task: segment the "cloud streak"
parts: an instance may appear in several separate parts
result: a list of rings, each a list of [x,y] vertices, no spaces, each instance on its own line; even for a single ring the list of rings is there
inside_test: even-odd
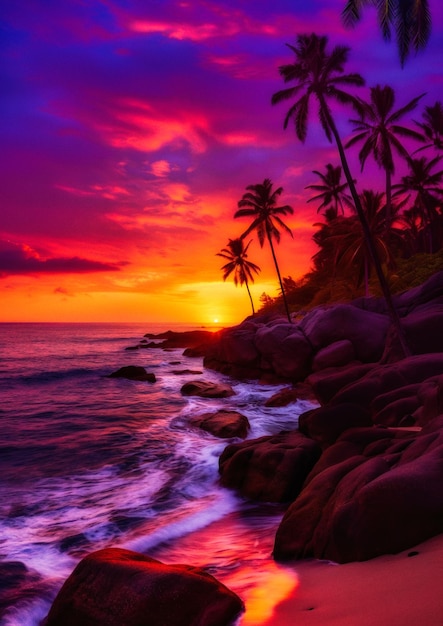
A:
[[[13,275],[69,274],[84,274],[100,272],[115,272],[120,271],[125,264],[106,263],[76,256],[70,257],[43,257],[29,246],[23,245],[16,245],[5,242],[0,244],[0,277],[5,277]]]
[[[277,67],[292,60],[286,43],[293,43],[300,32],[329,34],[331,45],[345,44],[351,47],[348,71],[362,73],[368,84],[358,92],[364,98],[372,84],[391,84],[396,91],[398,107],[426,90],[421,108],[440,99],[443,88],[441,65],[443,34],[443,9],[439,0],[429,0],[435,23],[429,49],[400,70],[396,48],[382,41],[376,22],[376,13],[368,9],[358,27],[347,32],[339,19],[345,0],[314,0],[302,4],[289,0],[275,0],[272,4],[250,0],[235,4],[226,0],[141,2],[137,0],[92,0],[86,3],[25,0],[4,6],[2,40],[0,46],[0,128],[2,144],[0,239],[26,243],[28,247],[0,248],[0,273],[19,277],[7,291],[23,298],[32,284],[34,302],[40,301],[34,276],[45,276],[45,289],[60,300],[59,287],[71,294],[94,288],[94,293],[111,293],[125,285],[137,298],[145,286],[138,277],[160,275],[177,294],[182,284],[207,285],[212,279],[211,299],[220,289],[220,266],[216,253],[245,227],[232,217],[246,186],[270,178],[285,189],[283,201],[294,206],[294,216],[287,219],[295,235],[294,241],[283,241],[278,251],[283,273],[296,278],[308,270],[314,250],[312,225],[320,219],[305,187],[316,180],[311,171],[339,161],[335,147],[328,143],[312,109],[306,144],[297,143],[293,129],[283,132],[284,106],[271,107],[271,95],[283,87]],[[356,150],[348,155],[358,185],[383,190],[383,175],[370,163],[362,176]],[[262,269],[255,288],[264,290],[274,279],[272,262],[255,241],[250,253]],[[344,139],[350,135],[349,110],[336,108],[337,124]],[[161,307],[161,279],[150,283],[150,297],[158,296],[158,311]],[[123,311],[109,304],[105,314],[120,319]],[[236,305],[231,322],[248,313],[248,302],[243,310]],[[4,302],[4,312],[18,305],[12,297]],[[95,273],[93,285],[77,281]],[[169,307],[171,317],[180,317],[180,307]],[[196,297],[194,315],[199,316],[200,300]],[[220,292],[225,301],[228,284]]]

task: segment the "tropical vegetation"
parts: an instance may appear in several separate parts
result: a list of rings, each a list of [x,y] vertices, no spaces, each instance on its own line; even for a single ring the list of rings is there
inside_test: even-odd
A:
[[[274,244],[280,242],[282,230],[293,236],[292,231],[282,218],[294,214],[290,205],[278,206],[283,187],[274,188],[270,178],[246,188],[233,217],[251,219],[251,223],[239,238],[240,243],[255,232],[261,247],[268,242],[275,265],[280,289],[276,298],[264,293],[260,296],[261,312],[285,311],[289,322],[308,308],[324,303],[350,300],[357,297],[372,295],[384,297],[405,355],[409,354],[391,294],[417,285],[434,272],[443,269],[443,132],[443,108],[440,101],[424,106],[421,121],[410,119],[426,95],[420,94],[397,107],[394,89],[388,85],[370,87],[368,101],[354,91],[366,83],[360,74],[345,72],[350,50],[345,45],[328,49],[328,38],[313,33],[296,36],[295,45],[288,44],[294,60],[278,68],[286,87],[272,95],[272,103],[290,102],[283,123],[285,130],[291,124],[299,141],[306,142],[314,106],[327,140],[337,146],[339,163],[328,162],[324,167],[312,170],[317,179],[304,188],[313,193],[305,202],[313,203],[322,220],[314,223],[313,240],[317,246],[310,271],[299,279],[281,275]],[[351,173],[351,164],[359,162],[362,174],[370,156],[383,173],[381,180],[365,177],[364,190],[358,190],[359,182]],[[349,108],[348,129],[339,130],[336,104]],[[359,13],[364,6],[378,2],[354,2],[348,1],[348,11],[353,4]],[[396,20],[391,16],[388,22],[392,27]],[[374,182],[380,184],[380,189],[372,189]]]
[[[238,203],[238,208],[233,218],[252,217],[252,222],[240,238],[244,238],[252,232],[256,231],[260,246],[263,247],[264,243],[268,242],[277,274],[286,313],[289,323],[291,320],[289,309],[285,294],[283,283],[275,252],[274,241],[279,244],[281,236],[279,227],[293,237],[292,231],[284,222],[281,217],[293,213],[293,208],[288,205],[277,206],[279,198],[283,191],[282,186],[274,189],[271,179],[266,179],[261,183],[246,186],[246,191]]]
[[[227,246],[220,251],[217,255],[228,261],[222,266],[223,276],[223,280],[226,280],[232,273],[235,286],[245,284],[249,298],[253,316],[255,313],[255,309],[251,293],[249,287],[249,283],[254,283],[254,273],[258,274],[260,270],[259,266],[248,260],[248,249],[253,240],[251,240],[245,246],[244,239],[240,237],[235,239],[229,239]]]
[[[428,0],[347,0],[342,13],[342,18],[345,25],[353,27],[360,21],[363,7],[371,6],[376,8],[379,25],[384,39],[389,42],[394,31],[402,67],[412,51],[416,53],[426,47],[431,33],[431,15]]]

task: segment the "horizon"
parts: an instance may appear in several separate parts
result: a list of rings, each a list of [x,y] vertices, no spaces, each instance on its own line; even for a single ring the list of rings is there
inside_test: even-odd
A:
[[[307,32],[329,35],[329,49],[341,43],[351,48],[346,71],[362,73],[367,85],[354,92],[366,98],[370,86],[389,84],[396,90],[396,109],[423,92],[428,93],[404,123],[412,127],[424,108],[442,98],[443,6],[435,0],[429,2],[433,20],[431,39],[425,51],[411,56],[401,70],[396,44],[383,42],[373,9],[365,9],[360,24],[350,31],[342,26],[340,15],[346,0],[316,0],[300,8],[289,0],[275,0],[270,11],[265,3],[245,2],[234,9],[226,2],[191,4],[177,0],[146,6],[114,0],[104,5],[96,0],[81,6],[71,0],[48,10],[46,3],[28,1],[4,9],[3,75],[6,96],[0,104],[5,163],[0,173],[5,205],[0,226],[0,276],[2,283],[1,323],[48,323],[213,324],[229,326],[240,322],[251,314],[246,290],[222,279],[219,251],[249,226],[247,221],[232,218],[246,186],[270,178],[285,189],[280,201],[294,207],[294,215],[284,219],[293,230],[294,240],[284,234],[277,250],[282,275],[298,279],[311,267],[313,224],[321,219],[305,187],[318,181],[312,171],[340,161],[335,146],[328,143],[313,114],[305,145],[297,141],[291,127],[283,131],[283,120],[290,105],[270,106],[271,95],[284,87],[277,68],[293,59],[285,43],[293,43],[296,35]],[[262,268],[250,290],[258,309],[260,294],[278,295],[278,285],[269,251],[253,238],[249,258]],[[356,148],[347,152],[360,189],[383,190],[384,174],[369,160],[361,174]],[[334,108],[342,138],[350,137],[349,109]],[[173,321],[159,321],[166,313]],[[403,172],[399,163],[396,178]]]

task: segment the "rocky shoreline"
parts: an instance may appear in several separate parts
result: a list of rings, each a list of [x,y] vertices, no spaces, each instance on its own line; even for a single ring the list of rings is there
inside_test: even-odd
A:
[[[253,500],[286,503],[288,507],[275,536],[274,559],[284,561],[312,557],[342,563],[367,560],[383,555],[399,553],[443,532],[443,273],[437,273],[422,285],[396,297],[395,302],[412,356],[401,358],[382,299],[362,299],[349,303],[317,308],[295,317],[292,324],[278,315],[249,318],[237,326],[214,333],[202,331],[184,337],[172,332],[140,347],[163,348],[185,346],[187,355],[204,355],[204,366],[237,378],[285,382],[289,385],[270,402],[289,404],[297,398],[315,397],[320,406],[301,415],[298,430],[229,444],[220,456],[220,475],[222,484]],[[94,598],[110,592],[109,581],[118,587],[120,560],[143,560],[143,566],[136,565],[137,575],[143,577],[142,589],[151,590],[158,574],[164,575],[166,566],[157,563],[146,565],[144,555],[113,554],[105,560],[114,564],[112,576],[102,574],[102,555],[88,557],[88,585],[94,589]],[[49,617],[46,625],[68,624],[66,616],[72,609],[78,573],[61,589],[65,599],[56,599],[57,618]],[[241,599],[231,598],[229,590],[217,589],[217,581],[210,581],[222,598],[229,596],[229,611],[216,623],[229,624],[242,607]],[[177,612],[168,617],[168,624],[216,624],[200,614],[183,622]],[[184,570],[180,575],[194,587],[195,583]],[[85,607],[75,604],[85,621]],[[100,624],[92,619],[81,624]],[[144,624],[130,619],[125,624]],[[99,578],[105,587],[95,586]]]

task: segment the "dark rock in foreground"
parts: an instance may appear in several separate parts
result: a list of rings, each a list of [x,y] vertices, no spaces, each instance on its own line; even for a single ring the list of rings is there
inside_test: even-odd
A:
[[[235,394],[234,390],[229,385],[207,382],[209,381],[191,381],[184,384],[181,389],[182,395],[189,396],[197,396],[209,398],[220,398],[229,397]]]
[[[221,483],[225,486],[237,489],[243,496],[256,500],[268,502],[287,502],[293,500],[299,493],[306,477],[320,456],[321,450],[318,444],[297,431],[271,436],[267,436],[227,446],[220,457],[219,462],[221,478]]]
[[[81,561],[66,581],[55,600],[43,626],[228,626],[245,609],[239,597],[203,570],[185,565],[167,565],[143,555],[123,549],[111,548],[92,553]]]
[[[201,415],[192,419],[190,423],[220,438],[230,438],[234,437],[245,438],[250,427],[247,417],[235,411],[221,410],[217,412]]]
[[[131,380],[138,381],[156,382],[156,376],[152,373],[148,373],[143,367],[139,366],[134,366],[125,366],[114,372],[107,377],[116,378],[123,378]]]
[[[288,509],[276,534],[274,556],[278,561],[310,557],[333,560],[340,563],[369,559],[385,554],[396,553],[415,545],[443,531],[443,416],[429,424],[428,428],[418,432],[381,428],[350,429],[325,451],[307,479],[301,494]]]

